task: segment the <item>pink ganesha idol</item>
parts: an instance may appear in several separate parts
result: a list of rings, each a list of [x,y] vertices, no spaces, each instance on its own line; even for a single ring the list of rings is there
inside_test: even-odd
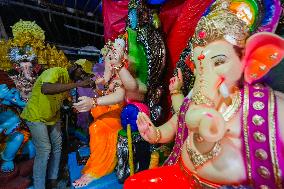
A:
[[[249,36],[253,20],[244,20],[235,11],[237,1],[217,1],[211,8],[211,12],[200,20],[196,29],[194,37],[190,41],[192,48],[192,59],[195,65],[194,72],[196,78],[192,91],[185,97],[181,94],[182,78],[179,70],[179,77],[172,78],[170,88],[173,107],[176,112],[168,122],[156,128],[144,113],[139,113],[137,122],[140,133],[145,140],[151,143],[167,143],[175,139],[175,145],[171,154],[163,167],[138,173],[125,181],[124,189],[135,189],[200,188],[218,188],[228,185],[236,187],[244,186],[259,189],[284,189],[284,94],[273,90],[263,83],[259,83],[264,76],[284,58],[284,40],[273,33],[262,32]]]

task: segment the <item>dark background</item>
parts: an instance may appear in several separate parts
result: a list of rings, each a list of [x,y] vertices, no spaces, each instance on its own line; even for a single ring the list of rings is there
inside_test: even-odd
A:
[[[12,38],[12,32],[10,26],[14,25],[19,19],[34,21],[45,31],[46,42],[56,45],[60,49],[64,50],[68,57],[79,56],[86,56],[93,58],[98,56],[98,49],[102,48],[104,43],[103,32],[103,23],[101,5],[101,0],[53,0],[49,1],[43,0],[0,0],[0,38]]]

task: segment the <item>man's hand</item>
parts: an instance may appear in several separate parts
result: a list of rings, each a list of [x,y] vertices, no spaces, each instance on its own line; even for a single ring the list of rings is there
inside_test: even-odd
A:
[[[79,81],[78,83],[78,87],[89,88],[90,87],[91,88],[95,88],[96,86],[96,82],[90,78],[86,79],[82,81]]]

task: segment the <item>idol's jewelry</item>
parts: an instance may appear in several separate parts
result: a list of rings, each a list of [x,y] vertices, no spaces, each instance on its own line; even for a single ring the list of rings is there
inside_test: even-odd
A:
[[[204,154],[197,152],[191,148],[190,147],[190,137],[188,137],[186,141],[186,146],[187,152],[191,161],[193,165],[196,169],[202,166],[207,162],[213,159],[219,155],[221,151],[222,148],[221,147],[220,141],[216,142],[212,149],[208,152]]]
[[[241,92],[238,90],[235,94],[233,98],[232,103],[222,114],[223,117],[226,122],[227,122],[232,118],[235,113],[237,113],[241,105],[242,100],[241,96]]]
[[[124,66],[128,67],[128,60],[126,58],[122,58],[122,60],[121,61]]]
[[[156,144],[160,141],[161,137],[161,132],[159,128],[155,128],[156,134],[156,138],[154,144]]]
[[[210,99],[201,93],[201,90],[196,90],[198,91],[194,93],[191,100],[197,105],[202,105],[202,104],[206,105],[210,107],[215,107],[215,103]]]
[[[125,65],[124,61],[122,61],[122,63],[118,66],[113,66],[113,67],[117,72],[118,73]]]
[[[97,98],[93,98],[93,105],[92,103],[93,107],[99,106],[98,105]]]
[[[227,41],[233,45],[240,47],[244,47],[246,40],[249,35],[249,29],[247,24],[242,20],[238,18],[235,14],[230,11],[228,6],[227,8],[217,9],[213,11],[206,16],[203,16],[200,20],[195,30],[195,33],[191,41],[194,46],[204,46],[211,42],[219,39],[223,39]]]

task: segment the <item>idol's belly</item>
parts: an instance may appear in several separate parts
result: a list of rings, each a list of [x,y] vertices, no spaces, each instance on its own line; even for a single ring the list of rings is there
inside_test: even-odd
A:
[[[222,185],[233,184],[242,184],[247,180],[245,163],[241,149],[241,139],[234,139],[235,141],[225,138],[221,142],[221,152],[214,158],[208,161],[202,166],[198,167],[194,167],[186,149],[186,144],[183,145],[182,155],[182,159],[184,163],[187,168],[198,176],[211,182]],[[193,146],[190,146],[190,148],[197,149]]]

